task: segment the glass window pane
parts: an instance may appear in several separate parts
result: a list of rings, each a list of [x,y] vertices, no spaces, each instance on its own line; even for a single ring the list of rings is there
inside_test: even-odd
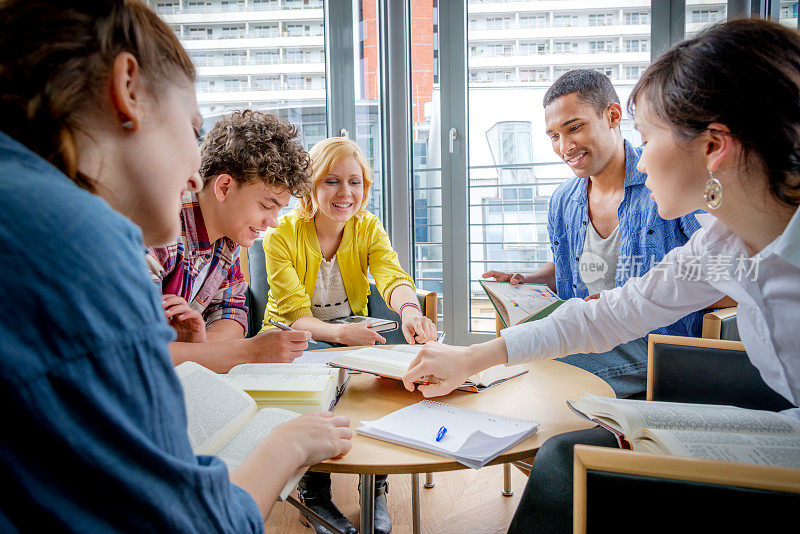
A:
[[[469,222],[470,330],[478,332],[494,332],[494,310],[477,282],[483,272],[491,269],[514,272],[533,272],[551,259],[546,225],[549,199],[556,187],[574,174],[554,153],[545,131],[542,99],[546,90],[563,73],[576,68],[595,69],[611,78],[623,106],[633,86],[650,62],[650,1],[575,2],[515,2],[469,0],[468,5],[468,62]],[[622,125],[623,136],[638,146],[640,139],[627,115]]]
[[[780,23],[792,28],[798,28],[798,6],[799,2],[796,0],[782,0],[780,8]]]
[[[687,0],[685,8],[685,34],[687,39],[693,37],[704,28],[715,23],[727,21],[727,0],[718,1],[700,0]]]
[[[380,120],[381,109],[380,104],[380,86],[379,57],[377,27],[377,0],[353,0],[353,10],[356,22],[354,29],[355,96],[356,130],[353,137],[362,149],[373,172],[373,184],[369,199],[368,210],[383,220],[384,214],[383,205],[384,177]]]
[[[326,115],[324,17],[322,0],[193,0],[183,1],[149,0],[148,4],[155,9],[176,33],[197,66],[196,88],[199,107],[204,117],[204,128],[207,132],[220,116],[233,110],[249,108],[277,114],[287,119],[301,130],[304,145],[307,149],[327,135]],[[276,17],[275,10],[280,10],[280,18]],[[296,204],[293,198],[288,209]]]
[[[413,261],[415,282],[419,288],[437,292],[439,299],[437,310],[441,321],[444,311],[442,255],[442,212],[441,165],[438,134],[431,135],[432,130],[439,132],[439,84],[438,0],[428,2],[411,2],[411,97],[413,232]]]

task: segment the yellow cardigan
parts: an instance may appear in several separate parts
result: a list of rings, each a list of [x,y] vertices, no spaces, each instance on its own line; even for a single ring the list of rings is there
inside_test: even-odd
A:
[[[277,228],[268,230],[263,239],[269,294],[262,331],[273,327],[267,322],[270,318],[289,325],[300,317],[311,316],[311,297],[314,293],[322,256],[313,220],[306,221],[294,211],[281,218]],[[389,238],[380,221],[375,215],[367,212],[362,216],[352,218],[346,223],[342,240],[336,253],[349,303],[354,314],[367,315],[367,298],[370,292],[367,270],[374,280],[381,295],[387,303],[394,288],[400,285],[415,287],[412,278],[401,269],[396,252],[392,248]]]

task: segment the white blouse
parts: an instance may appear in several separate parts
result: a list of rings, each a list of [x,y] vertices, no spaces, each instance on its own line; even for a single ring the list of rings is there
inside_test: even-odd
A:
[[[744,242],[713,216],[706,214],[696,216],[701,226],[684,246],[672,250],[643,277],[631,279],[621,287],[602,292],[599,299],[586,302],[580,299],[571,299],[545,319],[508,328],[500,332],[507,345],[509,364],[530,360],[549,359],[569,354],[606,352],[619,344],[643,336],[655,328],[670,324],[686,314],[705,308],[727,295],[737,301],[737,326],[749,358],[769,386],[797,407],[800,402],[800,210],[797,210],[782,234],[757,255],[749,257]],[[788,414],[800,419],[800,408]]]
[[[341,272],[336,255],[330,261],[322,259],[318,273],[314,293],[311,298],[311,311],[313,317],[325,321],[351,316],[352,312],[345,289]]]

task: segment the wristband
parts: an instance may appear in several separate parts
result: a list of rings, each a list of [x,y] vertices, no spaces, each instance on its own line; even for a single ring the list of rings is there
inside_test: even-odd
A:
[[[399,314],[402,320],[402,313],[404,309],[405,308],[409,306],[414,308],[417,309],[422,315],[422,311],[419,305],[415,303],[411,302],[407,302],[402,305],[401,306],[398,312],[398,316]]]

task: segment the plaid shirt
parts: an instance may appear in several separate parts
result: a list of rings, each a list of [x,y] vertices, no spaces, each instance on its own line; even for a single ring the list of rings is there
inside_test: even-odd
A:
[[[153,281],[161,286],[162,294],[174,294],[183,298],[205,318],[207,326],[221,319],[231,319],[240,323],[247,332],[247,309],[245,304],[247,285],[240,268],[238,245],[225,236],[210,244],[196,193],[185,193],[181,213],[181,236],[174,242],[159,248],[147,248],[147,260]],[[208,264],[207,274],[204,279],[198,281],[198,276]],[[191,299],[196,282],[202,284],[195,297]]]

